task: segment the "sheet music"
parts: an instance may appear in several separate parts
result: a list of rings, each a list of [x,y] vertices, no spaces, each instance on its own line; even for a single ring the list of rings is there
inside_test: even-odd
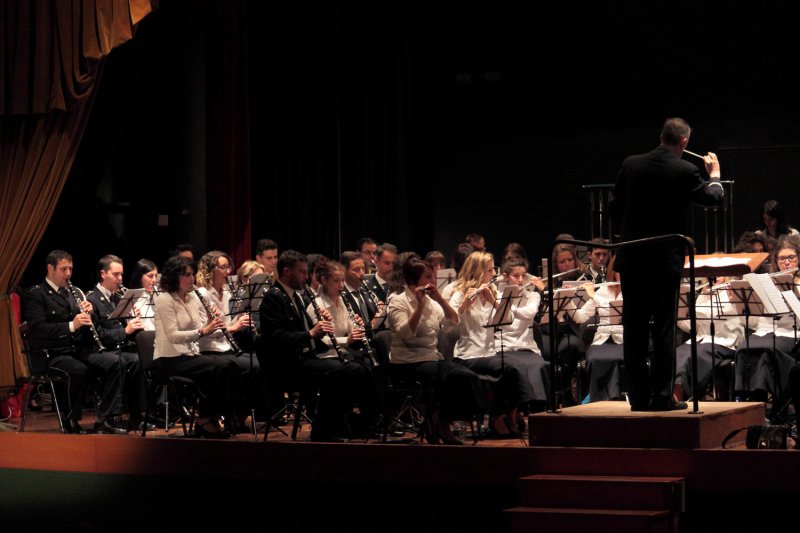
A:
[[[786,291],[782,291],[781,293],[784,299],[796,317],[800,317],[800,301],[792,290],[788,290]]]
[[[574,297],[577,289],[556,289],[553,294],[553,300],[555,307],[555,316],[556,322],[563,322],[565,314],[568,310],[568,305]],[[541,326],[549,323],[548,301],[545,297],[542,301],[542,306],[543,314],[540,322]]]
[[[744,280],[748,282],[762,303],[765,314],[784,314],[790,312],[780,292],[768,274],[759,274],[751,273],[743,276]]]
[[[733,266],[737,265],[748,264],[750,260],[749,258],[721,256],[722,257],[714,257],[698,259],[695,260],[695,268],[706,267],[718,268],[720,267]],[[687,260],[684,265],[684,268],[689,268],[689,261]]]

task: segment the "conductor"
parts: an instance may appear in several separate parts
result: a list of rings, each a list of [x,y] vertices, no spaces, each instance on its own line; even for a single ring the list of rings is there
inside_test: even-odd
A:
[[[624,337],[624,361],[630,381],[629,397],[632,411],[666,411],[687,409],[687,403],[675,401],[672,396],[675,361],[675,333],[677,298],[685,251],[683,242],[660,242],[653,244],[631,247],[619,250],[615,267],[621,274],[622,291],[625,297],[623,313]],[[660,136],[660,146],[647,153],[628,157],[624,160],[610,198],[611,217],[623,241],[670,234],[685,234],[689,231],[690,210],[693,203],[708,206],[718,205],[724,193],[720,180],[720,166],[716,155],[710,152],[702,157],[711,180],[701,177],[698,167],[681,159],[691,133],[691,127],[682,118],[670,118],[665,121]],[[649,370],[647,364],[649,338],[652,332],[653,353]]]

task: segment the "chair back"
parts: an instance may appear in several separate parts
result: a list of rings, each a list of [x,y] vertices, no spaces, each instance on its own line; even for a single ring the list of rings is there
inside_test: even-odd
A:
[[[150,371],[153,365],[154,351],[155,331],[140,331],[136,336],[136,344],[140,362],[144,371]]]

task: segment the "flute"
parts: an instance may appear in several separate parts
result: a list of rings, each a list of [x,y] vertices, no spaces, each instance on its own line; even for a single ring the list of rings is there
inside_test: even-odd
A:
[[[222,316],[218,313],[215,313],[202,295],[197,287],[193,285],[194,292],[207,312],[210,317],[219,318],[224,321]],[[239,353],[241,350],[230,332],[224,324],[220,329],[234,352]]]
[[[489,286],[499,279],[502,276],[494,275],[487,283],[482,285],[473,293],[469,296],[465,298],[468,301],[472,301],[481,293],[483,289]]]

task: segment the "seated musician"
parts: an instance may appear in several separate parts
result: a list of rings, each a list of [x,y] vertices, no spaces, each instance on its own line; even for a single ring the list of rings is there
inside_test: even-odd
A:
[[[609,252],[607,248],[599,247],[590,247],[588,251],[589,264],[586,270],[586,275],[588,279],[592,280],[594,284],[603,283],[607,281],[609,257]],[[591,242],[598,244],[606,244],[606,240],[601,238],[594,238]]]
[[[532,364],[539,367],[539,371],[529,374],[537,399],[547,398],[549,379],[546,368],[546,363],[542,357],[540,349],[534,337],[534,321],[539,310],[541,295],[536,291],[528,277],[527,266],[527,260],[510,260],[503,263],[501,270],[503,276],[508,284],[523,287],[521,298],[512,304],[513,324],[502,327],[502,341],[504,345],[505,357],[511,360],[522,357],[528,365]],[[501,339],[501,332],[497,331],[495,335],[495,347],[499,346]],[[544,402],[540,401],[532,410],[541,410],[544,406]]]
[[[158,272],[157,267],[154,262],[146,258],[142,258],[134,265],[129,284],[129,289],[136,289],[143,288],[145,293],[134,305],[138,316],[141,322],[143,330],[148,331],[155,331],[154,310],[154,299],[156,295]]]
[[[260,263],[268,275],[268,278],[271,283],[275,276],[275,270],[278,258],[278,244],[274,241],[270,239],[259,239],[256,244],[254,257],[256,262]]]
[[[128,430],[138,429],[142,421],[142,414],[146,408],[146,399],[143,373],[139,360],[138,353],[134,340],[135,335],[144,328],[140,317],[134,316],[126,320],[107,318],[115,309],[122,296],[123,262],[118,256],[106,255],[99,260],[97,269],[100,280],[93,290],[87,293],[87,299],[92,305],[98,334],[102,343],[107,349],[118,353],[125,372],[123,394],[129,414]]]
[[[388,323],[392,332],[391,373],[402,379],[414,378],[421,381],[426,389],[432,391],[431,412],[426,413],[427,429],[426,437],[430,443],[462,444],[450,430],[450,421],[470,418],[485,412],[485,404],[478,376],[465,366],[446,361],[437,349],[438,336],[440,329],[456,327],[458,315],[443,298],[436,287],[436,281],[433,268],[429,263],[414,257],[404,262],[402,269],[405,286],[401,291],[390,295],[388,310]]]
[[[119,407],[123,382],[119,357],[116,353],[103,351],[98,340],[92,334],[93,324],[91,315],[92,305],[86,299],[79,303],[76,298],[79,288],[74,292],[68,289],[73,270],[72,256],[63,250],[53,250],[46,257],[47,273],[45,280],[25,293],[22,302],[22,316],[28,325],[28,346],[33,372],[43,372],[49,367],[51,371],[62,372],[68,379],[68,407],[64,424],[67,432],[79,434],[88,433],[79,423],[82,417],[82,407],[91,375],[99,375],[103,383],[94,428],[98,433],[121,434],[127,433],[124,429],[115,427],[110,420]]]
[[[737,346],[743,341],[743,322],[736,312],[729,300],[728,290],[715,290],[711,292],[707,290],[698,296],[695,303],[696,323],[696,344],[699,399],[703,397],[712,376],[712,345],[713,347],[713,361],[717,366],[723,360],[732,360]],[[685,343],[679,346],[676,351],[676,366],[673,396],[678,401],[683,401],[690,397],[694,380],[691,363],[691,338]],[[679,320],[677,326],[685,332],[690,333],[690,320]],[[686,297],[682,295],[682,300]]]
[[[795,362],[792,352],[795,345],[795,320],[791,313],[787,313],[776,321],[766,316],[749,318],[749,327],[752,331],[748,341],[749,351],[745,343],[740,343],[736,353],[736,377],[735,390],[740,392],[745,397],[757,400],[766,400],[769,393],[782,397],[787,390],[789,373]],[[800,240],[796,237],[788,237],[778,242],[772,252],[772,269],[774,273],[785,271],[796,274],[800,255]],[[778,381],[777,386],[772,375],[777,375]]]
[[[502,380],[497,385],[498,401],[493,408],[493,429],[500,436],[517,434],[520,423],[519,408],[533,401],[546,401],[546,395],[535,389],[534,382],[541,381],[541,367],[531,357],[500,357],[497,352],[493,330],[485,327],[492,315],[496,305],[497,292],[492,282],[495,275],[493,255],[486,252],[473,252],[467,258],[460,272],[449,304],[459,315],[459,337],[454,350],[455,360],[479,374],[489,375]]]
[[[376,264],[376,273],[364,276],[364,282],[369,290],[377,296],[378,300],[386,304],[388,296],[388,288],[394,261],[398,253],[397,247],[388,243],[384,243],[377,248],[375,264]]]
[[[231,434],[221,423],[221,416],[230,416],[233,410],[234,384],[240,378],[238,366],[226,358],[201,354],[199,341],[221,329],[225,323],[216,316],[205,322],[201,317],[198,299],[194,292],[195,271],[193,260],[175,255],[165,262],[160,282],[161,293],[155,298],[155,339],[153,371],[163,375],[175,375],[190,378],[196,383],[202,393],[200,397],[199,416],[195,424],[195,436],[210,438],[229,438]]]
[[[318,358],[317,353],[324,354],[330,351],[321,340],[323,336],[336,333],[329,314],[325,311],[322,319],[313,324],[305,309],[300,293],[308,279],[308,268],[306,256],[296,251],[288,250],[281,254],[277,264],[278,279],[263,298],[259,312],[262,326],[261,342],[258,348],[258,356],[265,375],[269,377],[272,395],[279,391],[293,392],[302,387],[315,387],[320,389],[317,413],[312,425],[311,439],[315,441],[334,441],[350,436],[347,426],[347,407],[354,389],[352,385],[371,383],[367,369],[359,364],[344,364],[336,358]]]

